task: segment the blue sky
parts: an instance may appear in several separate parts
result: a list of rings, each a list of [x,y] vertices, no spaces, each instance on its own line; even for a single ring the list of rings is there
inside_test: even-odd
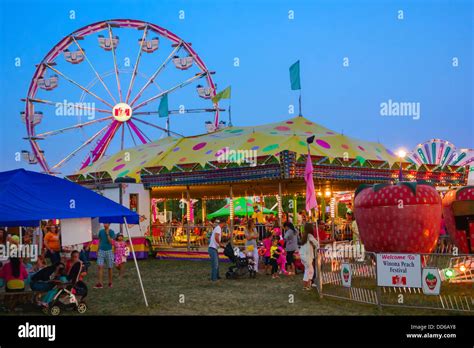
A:
[[[1,70],[0,93],[3,112],[0,123],[0,171],[27,165],[15,161],[15,152],[30,148],[24,139],[26,131],[19,115],[24,105],[19,99],[25,96],[36,65],[60,39],[83,26],[98,21],[116,18],[138,19],[158,24],[190,42],[211,71],[215,71],[214,80],[220,89],[232,84],[232,116],[234,125],[253,125],[283,120],[293,116],[288,114],[288,104],[297,104],[298,93],[290,90],[288,68],[296,59],[301,61],[303,108],[304,116],[333,130],[361,139],[381,142],[393,150],[403,147],[409,149],[430,138],[441,138],[451,141],[459,148],[474,147],[473,86],[473,2],[456,0],[410,1],[194,1],[41,1],[3,0],[0,5],[0,66]],[[45,143],[46,157],[58,160],[90,136],[88,131],[67,134]],[[384,117],[380,115],[380,104],[389,100],[420,103],[421,114],[419,121],[409,117]],[[203,114],[191,115],[173,116],[171,121],[173,130],[188,135],[204,132],[204,122],[212,117]],[[170,109],[182,104],[188,107],[202,107],[207,103],[197,100],[194,83],[170,98]],[[126,55],[135,61],[139,33],[122,33],[118,53],[119,61]],[[91,58],[101,73],[112,69],[110,55],[90,48]],[[76,89],[60,85],[63,89],[50,93],[56,100],[79,100],[81,92]],[[41,125],[43,131],[60,128],[73,121],[49,116],[44,106],[45,117]],[[95,77],[83,62],[80,69],[70,73],[86,84]],[[163,74],[161,84],[171,86],[180,79],[177,71]],[[163,40],[156,56],[169,54],[171,48]],[[154,69],[152,56],[147,56],[149,65],[142,68],[148,73]],[[63,168],[66,175],[78,167],[78,161]],[[164,122],[150,116],[150,120],[164,127]],[[156,139],[161,133],[151,131],[148,136]],[[21,67],[14,66],[16,57],[21,58]],[[349,58],[349,67],[343,67],[344,57]],[[403,11],[403,21],[397,18],[399,9]],[[458,67],[452,67],[453,57],[458,59]],[[73,21],[69,16],[72,9],[77,17]],[[233,66],[236,56],[240,62],[240,67]],[[287,18],[290,10],[294,11],[294,19]],[[182,9],[185,20],[178,18]]]

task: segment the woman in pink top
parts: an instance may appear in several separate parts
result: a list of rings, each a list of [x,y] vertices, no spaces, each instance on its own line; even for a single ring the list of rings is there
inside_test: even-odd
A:
[[[10,258],[10,262],[4,265],[0,272],[0,278],[3,278],[5,282],[5,292],[15,292],[24,291],[25,287],[25,283],[24,280],[27,279],[28,275],[27,271],[23,263],[19,258]]]

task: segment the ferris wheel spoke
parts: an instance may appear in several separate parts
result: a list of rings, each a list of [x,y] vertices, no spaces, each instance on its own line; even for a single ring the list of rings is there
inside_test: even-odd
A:
[[[122,102],[122,92],[120,83],[119,74],[116,57],[115,46],[113,43],[112,27],[108,23],[108,29],[110,42],[112,43],[112,52],[114,67],[117,84],[117,88],[118,88],[120,102]]]
[[[62,105],[66,108],[73,107],[71,108],[82,110],[89,110],[89,111],[105,113],[109,114],[112,112],[109,110],[98,108],[94,108],[83,105],[79,103],[72,103],[58,102],[47,100],[35,98],[28,98],[26,99],[20,99],[23,101],[28,101],[36,103],[40,103],[50,105],[57,107],[61,106]]]
[[[81,52],[91,68],[95,74],[97,78],[101,83],[112,99],[115,105],[116,103],[117,105],[117,101],[115,98],[112,94],[100,75],[98,73],[89,59],[85,52],[82,48],[77,41],[73,35],[72,38],[74,42],[75,42],[78,48]]]
[[[108,125],[107,125],[101,129],[91,137],[84,142],[84,143],[69,154],[63,159],[51,168],[51,169],[55,169],[60,167],[74,157],[77,153],[88,145],[103,132],[110,126]]]
[[[127,124],[128,130],[132,139],[133,142],[136,147],[137,145],[137,144],[134,136],[130,126],[128,122],[125,124]]]
[[[178,89],[182,88],[196,80],[201,78],[207,75],[207,72],[201,72],[203,73],[199,73],[185,81],[179,84],[148,99],[139,104],[135,107],[133,109],[134,111],[137,110],[142,107],[149,104],[151,102],[160,98],[164,95],[173,92]]]
[[[154,124],[140,119],[138,118],[134,118],[134,120],[147,125],[158,129],[167,133],[169,133],[168,132],[176,135],[180,137],[184,137],[185,136],[181,134],[170,130],[168,131],[167,129]]]
[[[132,130],[135,132],[137,136],[143,144],[145,144],[149,142],[152,142],[150,138],[140,129],[132,122],[134,121],[129,120],[128,122]]]
[[[91,162],[93,163],[102,157],[104,154],[116,132],[121,123],[115,120],[109,125],[105,127],[108,127],[108,129],[99,140],[94,148],[90,153],[90,154],[82,164],[81,169],[87,167]]]
[[[45,63],[46,66],[64,78],[71,83],[75,85],[81,89],[85,92],[89,94],[111,108],[113,108],[113,105],[112,105],[88,89],[84,87],[74,80],[67,76],[57,69],[56,69],[49,64]]]
[[[180,49],[182,47],[182,43],[181,43],[177,45],[176,46],[170,54],[165,60],[152,75],[147,81],[130,103],[131,104],[129,104],[132,108],[135,103],[141,96],[142,94],[148,86],[152,83],[153,83],[156,78],[176,54]]]
[[[121,152],[124,148],[124,139],[125,127],[123,123],[122,122],[121,131]]]
[[[142,54],[143,50],[143,44],[145,41],[147,35],[148,27],[149,26],[145,26],[143,34],[142,39],[140,42],[139,52],[138,53],[134,68],[132,74],[125,101],[125,103],[128,103],[130,96],[135,80],[137,73],[138,68]]]
[[[226,111],[226,109],[222,108],[195,108],[191,109],[187,109],[181,110],[177,109],[173,110],[169,110],[169,114],[173,114],[192,113],[213,113],[217,111]],[[134,116],[144,116],[155,115],[159,115],[159,111],[143,111],[141,112],[134,112]]]
[[[62,133],[69,130],[79,129],[89,125],[113,119],[113,116],[109,116],[111,117],[107,117],[90,121],[89,121],[60,129],[49,131],[42,133],[34,135],[39,138],[44,138],[50,136],[51,136]]]

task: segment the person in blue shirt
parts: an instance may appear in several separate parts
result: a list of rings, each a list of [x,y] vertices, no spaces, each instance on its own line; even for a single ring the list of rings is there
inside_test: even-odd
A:
[[[98,282],[94,288],[99,289],[103,288],[103,275],[104,263],[108,270],[108,275],[109,281],[108,285],[110,289],[112,286],[112,282],[114,259],[114,254],[112,248],[115,236],[115,232],[110,229],[110,224],[104,223],[103,226],[104,228],[100,230],[98,235],[99,241],[97,257],[98,273]]]

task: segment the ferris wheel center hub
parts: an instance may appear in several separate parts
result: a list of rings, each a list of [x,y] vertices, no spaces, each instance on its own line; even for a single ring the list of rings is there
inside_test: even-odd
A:
[[[129,120],[132,116],[132,109],[128,104],[124,103],[118,103],[113,107],[112,112],[113,116],[115,120],[121,122],[125,122]]]

